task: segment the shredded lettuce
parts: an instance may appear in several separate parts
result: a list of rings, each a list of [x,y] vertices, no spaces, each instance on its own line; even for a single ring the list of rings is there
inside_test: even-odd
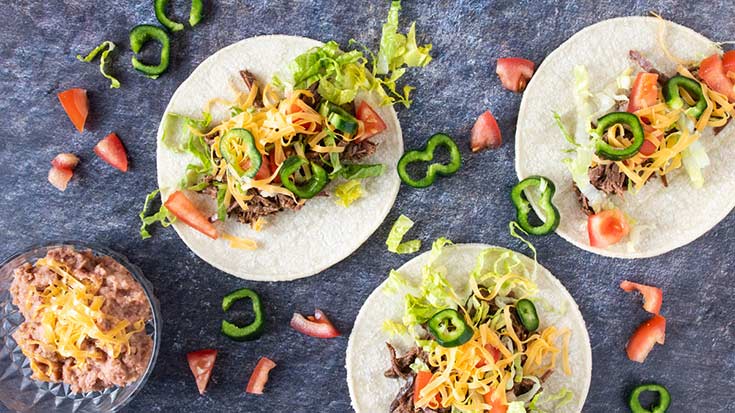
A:
[[[525,403],[521,401],[513,401],[508,404],[506,413],[526,413],[526,410],[524,406]]]
[[[384,287],[383,288],[384,293],[392,294],[415,288],[408,281],[407,279],[394,269],[392,269],[389,274],[388,278]]]
[[[689,145],[682,153],[682,163],[694,187],[699,189],[703,187],[704,181],[703,169],[710,165],[710,160],[707,154],[706,149],[700,140],[696,140]],[[682,114],[678,122],[678,126],[679,130],[686,130],[691,134],[696,133],[694,123],[686,115]]]
[[[382,324],[381,329],[391,337],[398,335],[402,335],[406,334],[408,330],[404,324],[390,320],[384,320]]]
[[[175,221],[175,217],[170,213],[166,207],[163,204],[156,213],[148,216],[146,215],[148,211],[150,203],[156,198],[160,191],[158,188],[147,195],[142,209],[139,215],[141,221],[140,234],[143,240],[151,237],[147,227],[159,221],[164,228],[170,226]]]
[[[390,96],[385,98],[386,103],[401,102],[407,107],[411,104],[409,97],[413,88],[405,85],[402,92],[397,92],[397,82],[405,73],[407,67],[424,67],[432,60],[430,53],[432,44],[418,46],[416,39],[416,30],[415,21],[411,25],[408,33],[404,35],[398,32],[399,18],[399,13],[401,9],[401,0],[393,0],[387,18],[382,28],[382,32],[377,60],[373,60],[373,74],[385,76],[381,78],[377,76],[378,82],[390,92]]]
[[[349,207],[353,202],[362,197],[363,193],[361,184],[359,180],[354,179],[343,183],[337,186],[335,190],[335,194],[337,197],[336,203],[344,207]]]
[[[389,233],[386,243],[388,251],[399,254],[408,254],[416,252],[421,248],[421,240],[417,239],[409,241],[402,242],[404,235],[413,227],[414,223],[411,219],[404,215],[400,215],[399,217],[393,225]]]
[[[104,41],[85,56],[77,55],[76,58],[81,61],[86,62],[92,62],[98,54],[101,54],[99,68],[102,75],[110,81],[110,88],[119,88],[120,84],[119,80],[107,72],[108,55],[117,47],[112,41]]]
[[[386,22],[383,26],[379,51],[377,56],[361,44],[362,50],[342,51],[338,43],[331,41],[320,47],[314,48],[295,58],[289,65],[285,71],[274,76],[272,81],[273,85],[284,90],[305,89],[318,82],[317,92],[325,99],[338,105],[352,102],[360,91],[375,91],[381,96],[381,104],[403,103],[406,107],[410,106],[410,92],[415,88],[405,85],[400,92],[396,83],[405,73],[407,67],[424,67],[431,61],[431,44],[419,46],[416,40],[416,28],[414,22],[406,35],[398,33],[398,20],[401,4],[399,0],[395,0],[391,4]],[[368,70],[366,53],[372,61],[372,71]],[[351,40],[349,44],[359,44],[356,40]]]
[[[217,184],[217,194],[216,198],[217,204],[217,217],[220,222],[225,222],[227,216],[227,212],[228,206],[225,202],[225,198],[227,193],[227,184]]]
[[[575,146],[580,146],[576,141],[575,137],[567,130],[561,119],[561,115],[554,111],[552,113],[557,125],[566,141]]]
[[[548,395],[546,391],[542,391],[536,394],[529,404],[529,411],[533,413],[547,413],[551,411],[557,411],[559,409],[572,402],[574,397],[574,393],[566,387],[564,387],[555,394]],[[543,408],[539,406],[541,404]]]
[[[164,125],[161,137],[161,142],[170,150],[177,153],[186,151],[186,145],[190,138],[191,133],[190,128],[201,132],[205,132],[212,120],[211,114],[207,112],[202,112],[202,119],[198,119],[174,113],[167,113],[164,121]],[[182,143],[171,142],[171,136],[176,134],[176,128],[180,128],[182,135],[188,137]]]
[[[366,164],[364,165],[352,164],[350,165],[343,165],[338,174],[337,175],[347,180],[360,179],[379,176],[383,174],[385,170],[385,165],[381,164]]]

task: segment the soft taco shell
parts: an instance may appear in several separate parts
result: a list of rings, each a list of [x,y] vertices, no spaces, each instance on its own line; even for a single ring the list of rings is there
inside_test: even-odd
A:
[[[358,314],[349,341],[346,357],[347,380],[353,407],[357,413],[388,413],[390,404],[403,384],[402,380],[384,377],[383,373],[390,367],[390,357],[385,343],[389,342],[395,346],[398,353],[402,354],[414,345],[408,336],[391,337],[381,329],[384,320],[400,320],[404,310],[404,294],[388,294],[382,291],[385,281],[368,298]],[[556,313],[538,309],[542,328],[551,325],[571,330],[569,357],[572,376],[567,376],[556,370],[543,385],[546,390],[554,393],[565,387],[574,393],[573,401],[562,408],[564,412],[581,412],[590,385],[592,364],[590,343],[583,318],[574,300],[562,284],[546,269],[539,265],[535,281],[539,288],[539,295],[560,312]],[[467,281],[480,253],[491,247],[494,255],[488,255],[488,262],[508,250],[481,244],[458,244],[445,247],[435,263],[436,267],[445,266],[447,279],[461,296],[469,293]],[[422,267],[428,262],[430,252],[425,252],[405,264],[397,271],[415,284],[420,280]],[[533,268],[533,259],[518,254],[529,271]]]
[[[614,82],[617,76],[628,67],[639,68],[627,58],[630,50],[639,50],[659,70],[668,74],[675,73],[676,65],[667,59],[657,40],[662,21],[652,17],[626,17],[602,21],[578,32],[548,56],[540,66],[525,91],[518,118],[515,147],[517,176],[521,179],[533,175],[544,175],[556,184],[557,192],[554,201],[562,216],[556,233],[579,248],[606,256],[628,258],[650,257],[662,254],[692,242],[719,223],[735,206],[735,170],[732,166],[735,150],[732,141],[735,129],[732,124],[715,137],[710,127],[704,131],[700,139],[707,149],[712,164],[704,170],[705,183],[702,189],[693,188],[683,167],[670,175],[665,189],[659,180],[652,180],[637,194],[626,193],[624,201],[619,199],[614,201],[642,227],[635,248],[624,240],[605,249],[590,247],[586,227],[587,219],[580,208],[572,188],[572,178],[562,160],[571,155],[562,151],[571,147],[559,131],[552,116],[552,111],[558,112],[563,118],[574,119],[573,70],[574,65],[585,65],[589,72],[593,93]],[[667,21],[664,41],[672,53],[680,59],[695,62],[718,51],[712,41],[686,27]]]
[[[392,206],[398,191],[400,182],[395,167],[403,149],[401,129],[395,112],[391,106],[381,106],[369,96],[360,96],[357,100],[367,99],[386,123],[388,129],[372,139],[379,144],[376,153],[360,163],[381,163],[385,165],[384,176],[362,180],[364,196],[347,208],[337,205],[334,196],[326,197],[317,196],[307,202],[300,211],[283,211],[267,218],[268,223],[261,232],[256,232],[232,216],[225,224],[217,223],[218,230],[257,241],[259,248],[253,251],[232,249],[224,239],[213,240],[180,222],[174,223],[174,227],[185,244],[201,258],[220,270],[241,278],[263,281],[284,281],[312,275],[325,269],[345,258],[357,249],[381,224]],[[201,63],[176,91],[166,109],[166,113],[175,113],[200,118],[202,110],[210,99],[219,98],[233,100],[236,96],[233,86],[245,90],[238,70],[249,69],[262,85],[276,73],[283,70],[292,59],[311,48],[323,44],[314,40],[295,36],[273,35],[245,39],[222,49]],[[158,131],[157,162],[158,183],[164,199],[173,192],[184,175],[185,167],[195,159],[189,155],[173,152],[160,142],[166,120],[165,114]],[[187,194],[207,216],[215,214],[216,202],[204,195],[188,192]],[[223,120],[228,108],[214,105],[213,123]],[[166,138],[177,140],[185,139],[182,134]],[[334,189],[334,182],[326,188]]]

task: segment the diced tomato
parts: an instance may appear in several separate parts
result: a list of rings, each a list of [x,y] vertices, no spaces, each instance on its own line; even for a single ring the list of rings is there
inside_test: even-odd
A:
[[[704,82],[713,90],[727,96],[731,101],[735,101],[735,92],[732,80],[727,77],[725,71],[722,58],[717,54],[715,54],[706,58],[701,62],[698,74]]]
[[[630,227],[624,214],[618,209],[611,209],[589,216],[587,228],[591,246],[602,248],[612,245],[618,242],[630,233]]]
[[[72,170],[65,168],[59,168],[54,166],[49,170],[48,177],[48,181],[56,188],[61,191],[65,191],[66,188],[73,175]]]
[[[730,50],[723,55],[723,67],[726,74],[729,78],[735,81],[735,50]]]
[[[298,313],[294,313],[289,325],[295,330],[301,333],[312,337],[321,338],[334,338],[340,336],[339,332],[321,310],[317,309],[316,308],[314,317],[305,317]]]
[[[254,177],[255,180],[261,180],[269,177],[272,173],[271,169],[270,158],[266,155],[262,155],[262,159],[260,168]]]
[[[661,289],[657,287],[632,282],[627,280],[623,280],[620,285],[620,288],[627,292],[631,292],[635,290],[639,291],[643,295],[644,301],[643,308],[650,313],[655,314],[659,314],[661,308],[663,297],[663,293]]]
[[[478,117],[471,131],[470,145],[472,152],[477,152],[489,148],[495,149],[502,145],[502,139],[501,132],[495,118],[491,112],[488,110]]]
[[[641,72],[637,76],[633,84],[627,111],[632,113],[644,108],[651,106],[657,103],[659,98],[658,75],[653,73]]]
[[[422,389],[428,385],[434,375],[429,371],[425,370],[417,371],[414,382],[414,393],[413,398],[414,404],[418,402],[421,398],[420,393]],[[435,398],[438,403],[440,400],[440,396],[438,393]]]
[[[386,125],[382,119],[367,102],[364,101],[360,103],[357,109],[356,114],[357,119],[363,122],[364,126],[364,130],[363,134],[359,136],[360,140],[369,138],[385,130],[386,129]]]
[[[261,395],[269,378],[269,372],[276,367],[276,363],[266,357],[261,357],[258,362],[252,374],[251,375],[246,388],[246,393]]]
[[[525,88],[528,81],[533,75],[535,68],[535,64],[529,60],[521,58],[499,58],[497,61],[496,72],[500,79],[503,87],[511,91],[518,93],[522,92]]]
[[[649,140],[645,139],[639,151],[642,155],[646,156],[650,156],[651,155],[655,152],[657,148],[655,144]]]
[[[500,351],[491,345],[487,343],[484,347],[490,354],[494,363],[498,361],[499,360],[501,355]],[[483,360],[485,359],[479,361],[476,365],[477,368],[484,366],[487,364],[487,360]]]
[[[62,106],[73,124],[79,132],[82,132],[88,115],[88,105],[87,90],[79,88],[74,88],[58,93],[57,95]]]
[[[75,154],[71,153],[59,153],[51,162],[52,166],[58,168],[62,168],[72,170],[76,167],[79,162],[79,158]]]
[[[176,191],[169,197],[164,204],[167,209],[178,219],[198,231],[213,239],[217,239],[218,235],[215,227],[196,207],[181,191]]]
[[[126,172],[128,167],[128,161],[126,151],[121,141],[116,133],[112,132],[97,144],[94,148],[94,152],[102,159],[109,164],[122,172]]]
[[[636,362],[643,363],[655,344],[657,343],[663,345],[665,341],[665,334],[666,322],[665,318],[659,315],[652,315],[654,316],[639,326],[630,338],[626,347],[626,351],[629,359]]]
[[[203,349],[197,351],[191,352],[187,354],[187,360],[190,368],[195,378],[197,387],[201,395],[204,394],[214,366],[218,351],[210,349]]]
[[[493,390],[483,396],[485,403],[492,407],[484,413],[506,413],[508,409],[507,405],[502,403],[499,399],[500,395],[494,390]]]

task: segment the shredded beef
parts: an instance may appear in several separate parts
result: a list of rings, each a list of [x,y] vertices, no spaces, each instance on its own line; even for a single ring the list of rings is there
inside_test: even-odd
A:
[[[524,394],[531,390],[535,383],[536,382],[530,379],[525,378],[520,381],[522,382],[515,383],[512,389],[513,393],[517,396]]]
[[[579,204],[582,210],[586,215],[590,216],[595,214],[594,210],[591,206],[587,197],[583,195],[577,185],[573,182],[572,184],[574,192],[577,198]]]
[[[287,209],[298,210],[303,206],[290,197],[282,194],[276,194],[275,197],[264,197],[255,189],[250,189],[247,194],[254,196],[250,200],[246,202],[247,210],[243,210],[239,206],[233,210],[237,215],[239,221],[246,224],[253,224],[258,218],[273,214]]]
[[[622,195],[627,188],[627,177],[614,162],[609,164],[599,165],[589,169],[588,173],[591,184],[606,194],[613,194]]]
[[[244,82],[248,89],[252,89],[256,82],[255,76],[251,72],[247,70],[240,70],[239,73]],[[252,105],[256,107],[263,107],[262,98],[262,94],[258,93]]]
[[[305,103],[306,103],[311,107],[316,110],[318,110],[318,107],[322,100],[322,96],[318,92],[318,88],[319,82],[314,82],[308,89],[313,96],[311,99],[304,99]]]
[[[399,377],[405,379],[413,373],[410,366],[415,360],[421,351],[422,350],[416,346],[400,357],[397,357],[395,348],[390,343],[386,343],[391,356],[391,368],[384,373],[385,376],[391,378],[397,378]]]
[[[725,125],[713,128],[714,134],[715,135],[717,135],[724,129],[728,126],[732,119],[733,118],[729,118],[725,124]]]
[[[521,341],[525,341],[529,337],[530,333],[522,324],[515,308],[512,308],[510,312],[511,314],[511,319],[513,327],[515,333]]]
[[[366,139],[367,140],[354,141],[350,142],[340,156],[341,160],[350,161],[358,161],[371,155],[377,150],[377,144],[370,141]]]
[[[666,83],[669,78],[664,74],[653,66],[653,64],[638,51],[634,50],[629,50],[629,59],[640,67],[644,72],[654,73],[658,75],[658,83],[662,85]]]
[[[415,373],[412,372],[408,377],[406,381],[399,391],[397,395],[390,405],[390,413],[414,413],[413,392]]]

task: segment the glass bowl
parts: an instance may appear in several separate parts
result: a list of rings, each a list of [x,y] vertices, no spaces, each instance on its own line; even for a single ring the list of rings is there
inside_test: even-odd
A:
[[[64,241],[35,246],[11,256],[0,263],[0,335],[2,340],[0,350],[0,402],[12,410],[22,412],[69,412],[84,413],[115,412],[128,403],[142,388],[154,367],[160,346],[161,324],[160,304],[154,296],[152,285],[143,275],[140,269],[128,261],[124,256],[101,246],[73,241]],[[124,387],[113,387],[100,391],[85,393],[72,393],[68,384],[37,381],[31,378],[32,373],[29,360],[25,357],[11,335],[24,320],[17,307],[12,304],[12,297],[9,290],[15,268],[26,262],[34,263],[38,259],[43,258],[50,249],[64,246],[71,247],[78,251],[90,250],[97,256],[110,256],[130,271],[132,275],[141,285],[148,299],[151,309],[152,319],[146,326],[146,330],[153,339],[152,354],[144,374],[136,381]]]

